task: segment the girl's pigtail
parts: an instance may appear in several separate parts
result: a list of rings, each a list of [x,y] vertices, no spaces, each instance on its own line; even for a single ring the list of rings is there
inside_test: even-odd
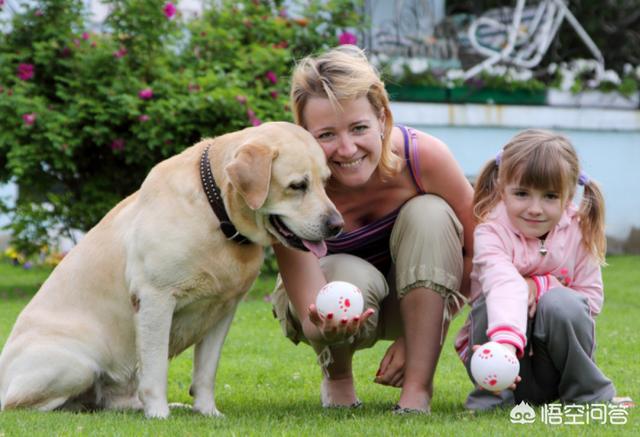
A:
[[[584,189],[582,200],[579,213],[581,222],[580,223],[581,228],[585,245],[593,254],[598,259],[601,264],[605,263],[606,246],[605,225],[605,208],[604,197],[597,183],[592,180],[588,179],[583,181]]]
[[[498,176],[499,170],[498,159],[493,159],[486,163],[476,180],[474,184],[474,197],[473,201],[474,209],[474,214],[478,221],[482,222],[486,216],[497,203],[499,199],[498,190]]]

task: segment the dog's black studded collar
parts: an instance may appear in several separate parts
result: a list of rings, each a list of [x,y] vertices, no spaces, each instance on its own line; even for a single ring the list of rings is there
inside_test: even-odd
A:
[[[202,184],[207,197],[214,213],[218,218],[220,222],[220,228],[227,238],[239,244],[243,245],[252,243],[248,238],[238,232],[236,228],[231,221],[224,206],[220,191],[216,183],[212,173],[208,153],[210,145],[206,145],[200,161],[200,172]]]

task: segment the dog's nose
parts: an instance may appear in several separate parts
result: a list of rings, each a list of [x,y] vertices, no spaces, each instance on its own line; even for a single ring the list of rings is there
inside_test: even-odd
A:
[[[340,213],[333,213],[329,214],[326,222],[326,226],[328,231],[328,236],[330,237],[338,235],[341,232],[344,225],[344,222]]]

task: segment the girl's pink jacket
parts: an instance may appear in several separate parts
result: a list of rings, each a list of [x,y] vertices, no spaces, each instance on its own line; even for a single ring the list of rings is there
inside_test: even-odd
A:
[[[528,287],[524,279],[536,275],[550,275],[549,289],[563,286],[583,294],[587,297],[592,317],[600,312],[604,300],[601,270],[598,261],[583,244],[576,207],[570,203],[555,228],[550,231],[544,243],[547,253],[543,256],[540,250],[542,246],[541,240],[523,236],[509,221],[504,203],[500,202],[490,214],[487,221],[477,225],[474,235],[474,252],[470,301],[475,301],[482,293],[486,298],[488,321],[488,337],[493,341],[514,344],[521,358],[526,344],[528,297]],[[455,340],[455,348],[462,359],[466,362],[470,325],[468,318]]]

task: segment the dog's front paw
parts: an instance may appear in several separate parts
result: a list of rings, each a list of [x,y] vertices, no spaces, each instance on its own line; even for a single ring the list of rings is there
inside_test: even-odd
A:
[[[164,419],[168,418],[169,414],[169,408],[167,402],[158,402],[153,404],[149,403],[145,403],[144,407],[145,415],[148,418]]]

